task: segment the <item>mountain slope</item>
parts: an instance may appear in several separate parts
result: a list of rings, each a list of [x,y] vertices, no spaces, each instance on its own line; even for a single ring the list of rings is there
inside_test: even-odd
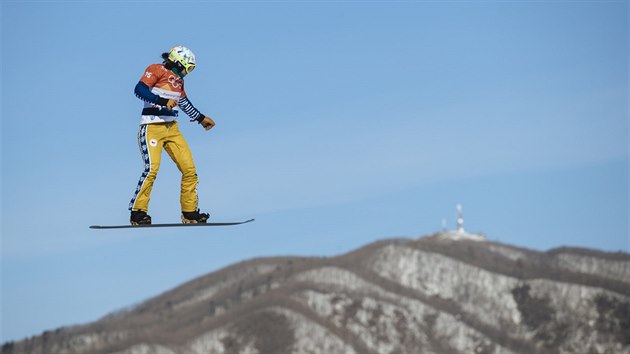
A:
[[[16,343],[5,343],[2,353],[381,353],[630,353],[630,255],[572,248],[561,248],[542,253],[492,242],[450,238],[447,233],[415,240],[397,239],[380,241],[344,255],[328,258],[277,257],[246,261],[193,280],[128,310],[115,313],[88,325],[62,328]]]

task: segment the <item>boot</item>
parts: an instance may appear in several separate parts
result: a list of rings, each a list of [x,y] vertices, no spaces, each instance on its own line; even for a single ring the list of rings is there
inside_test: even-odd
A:
[[[151,217],[144,211],[139,210],[137,211],[132,210],[131,213],[130,217],[130,221],[131,225],[150,224],[151,224]]]
[[[182,222],[186,224],[189,223],[206,223],[209,217],[209,213],[200,213],[198,208],[198,210],[193,212],[182,212]]]

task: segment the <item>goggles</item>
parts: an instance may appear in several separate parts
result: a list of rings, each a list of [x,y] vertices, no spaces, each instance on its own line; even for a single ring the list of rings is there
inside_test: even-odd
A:
[[[188,65],[183,65],[184,67],[185,72],[188,74],[192,72],[196,67],[196,64],[189,63]]]

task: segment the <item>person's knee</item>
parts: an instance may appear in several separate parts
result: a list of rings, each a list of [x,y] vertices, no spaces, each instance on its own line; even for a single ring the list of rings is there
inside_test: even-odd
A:
[[[152,180],[156,178],[160,165],[158,164],[153,163],[151,164],[150,164],[148,169],[146,170],[145,170],[148,179],[152,179]]]
[[[181,166],[181,171],[183,178],[192,178],[196,179],[197,177],[196,169],[194,165],[195,164],[191,164],[187,165]]]

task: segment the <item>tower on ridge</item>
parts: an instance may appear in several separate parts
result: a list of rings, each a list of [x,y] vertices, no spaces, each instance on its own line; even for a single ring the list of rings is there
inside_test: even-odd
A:
[[[442,221],[442,231],[439,235],[440,238],[451,240],[467,240],[480,241],[484,241],[487,239],[481,234],[473,233],[469,233],[464,230],[463,208],[460,202],[456,206],[457,212],[456,229],[452,231],[448,231],[446,228],[446,223],[444,218]]]

